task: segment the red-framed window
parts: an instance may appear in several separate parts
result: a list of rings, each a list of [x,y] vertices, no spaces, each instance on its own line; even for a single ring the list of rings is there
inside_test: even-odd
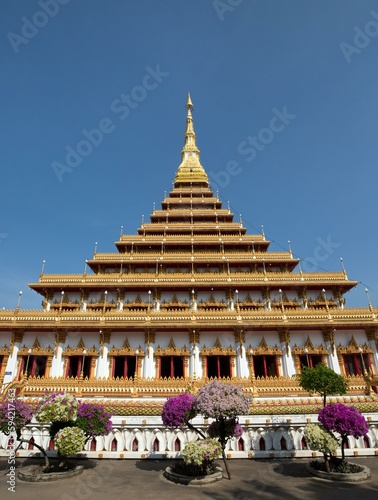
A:
[[[279,371],[278,370],[278,359],[276,355],[253,355],[254,372],[256,377],[273,377],[278,376]]]
[[[343,355],[344,366],[345,368],[345,372],[347,376],[356,376],[363,375],[364,370],[362,361],[361,354],[354,353],[356,354],[347,354]],[[365,367],[365,369],[369,372],[371,366],[369,356],[368,354],[362,354]]]
[[[305,367],[312,368],[316,366],[317,364],[322,363],[322,356],[320,355],[309,354],[301,355],[299,356],[300,360],[300,366],[302,370],[304,366]]]
[[[111,373],[112,378],[130,378],[135,376],[136,372],[136,356],[129,355],[131,356],[115,356],[113,360],[112,369],[112,375]]]
[[[184,377],[184,358],[181,356],[160,356],[160,378],[179,378]]]
[[[27,375],[29,377],[45,376],[47,363],[47,356],[29,356],[29,362],[28,360],[28,356],[22,356],[20,362],[19,366],[18,379],[20,379],[23,375],[25,371]]]
[[[207,358],[207,378],[214,378],[231,377],[231,357],[227,355],[208,355]]]
[[[79,378],[83,373],[83,378],[87,377],[90,378],[90,373],[91,363],[92,357],[88,356],[84,358],[84,366],[83,363],[83,356],[69,356],[67,359],[65,374],[65,378],[75,377]]]

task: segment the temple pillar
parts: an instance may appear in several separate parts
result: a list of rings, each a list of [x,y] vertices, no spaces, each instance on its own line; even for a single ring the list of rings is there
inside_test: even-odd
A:
[[[283,353],[282,358],[282,371],[283,376],[287,376],[292,377],[296,372],[294,362],[291,352],[290,343],[290,333],[288,328],[279,328],[278,330],[281,349]]]
[[[109,365],[108,354],[110,345],[111,335],[111,329],[105,329],[100,331],[99,339],[100,347],[100,351],[98,361],[97,363],[96,378],[109,378]]]
[[[155,330],[148,327],[145,331],[145,344],[146,346],[145,350],[145,354],[143,368],[143,378],[153,378],[157,377],[157,373],[155,364],[154,359],[155,337]]]
[[[199,329],[189,329],[189,342],[192,346],[191,350],[191,354],[189,366],[189,377],[194,379],[202,377],[202,369],[199,358],[199,351],[198,344],[200,341],[200,333]]]
[[[246,357],[246,352],[244,344],[245,344],[245,333],[243,328],[239,326],[234,328],[235,346],[237,354],[236,361],[236,371],[234,376],[241,377],[248,377],[249,375],[248,361]]]
[[[24,330],[22,329],[13,329],[10,344],[10,354],[8,358],[7,366],[6,370],[4,374],[4,385],[10,382],[17,377],[18,361],[18,354],[22,340],[23,340]]]
[[[322,328],[323,338],[327,349],[329,354],[328,353],[327,359],[328,367],[334,370],[336,373],[341,374],[341,368],[337,354],[335,346],[334,330],[331,326]]]
[[[378,327],[372,326],[374,327],[366,327],[365,330],[369,346],[371,347],[372,351],[373,351],[371,357],[372,355],[373,366],[375,370],[374,373],[378,373]]]

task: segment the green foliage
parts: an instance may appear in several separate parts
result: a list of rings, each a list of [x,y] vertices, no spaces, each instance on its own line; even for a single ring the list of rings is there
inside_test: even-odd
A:
[[[321,363],[312,368],[304,367],[301,375],[298,376],[300,386],[310,393],[319,393],[323,398],[325,406],[326,398],[329,395],[344,395],[347,391],[347,381],[340,375],[336,373],[331,369]]]

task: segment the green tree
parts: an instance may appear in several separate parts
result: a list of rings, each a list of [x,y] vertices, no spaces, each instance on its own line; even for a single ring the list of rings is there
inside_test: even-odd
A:
[[[311,393],[319,393],[323,398],[323,406],[326,406],[326,397],[330,395],[344,395],[347,391],[347,381],[340,375],[336,373],[325,365],[321,363],[312,368],[304,367],[301,375],[298,376],[300,386],[305,390]]]

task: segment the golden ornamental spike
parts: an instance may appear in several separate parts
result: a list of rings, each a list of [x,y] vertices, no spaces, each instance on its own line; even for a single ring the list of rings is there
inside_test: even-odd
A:
[[[191,100],[190,94],[188,91],[188,95],[186,104],[186,108],[187,110],[191,110],[195,107],[194,106]]]

